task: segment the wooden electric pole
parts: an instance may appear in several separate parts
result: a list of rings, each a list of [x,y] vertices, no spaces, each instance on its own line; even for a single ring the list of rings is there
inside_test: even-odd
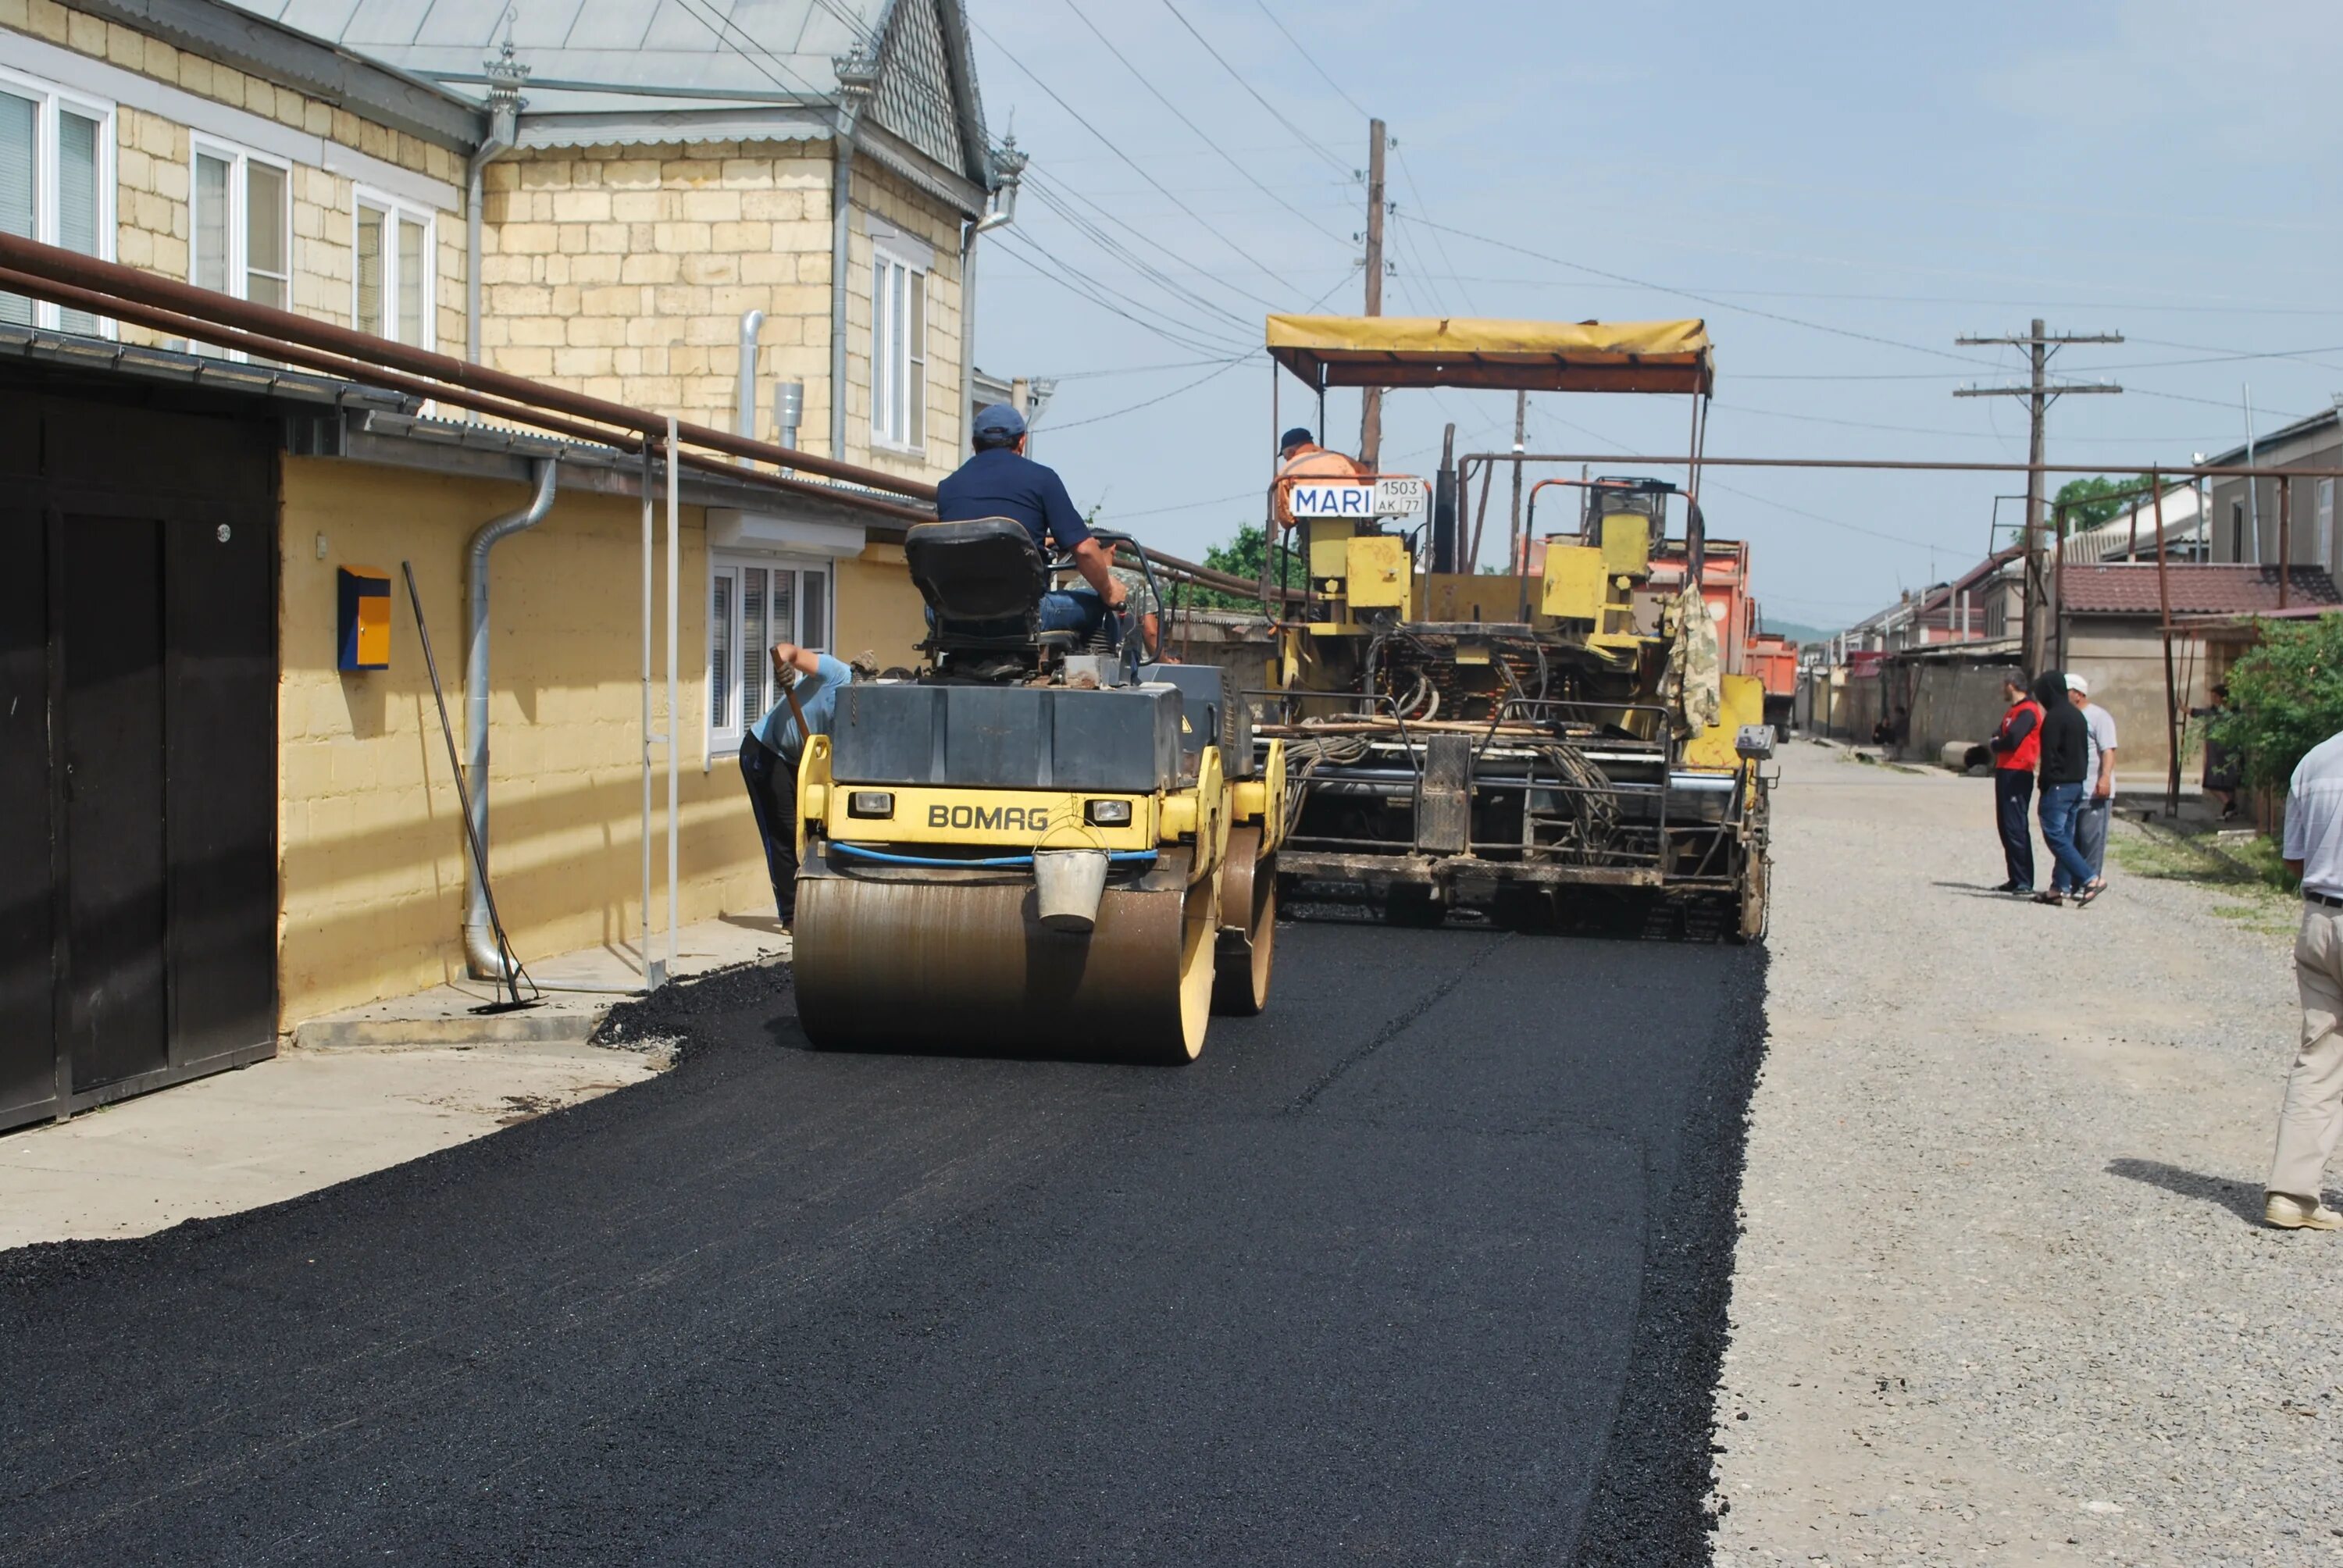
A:
[[[2037,673],[2042,657],[2054,638],[2047,564],[2041,546],[2046,417],[2048,405],[2058,397],[2070,394],[2117,394],[2123,388],[2111,383],[2050,385],[2046,378],[2049,356],[2058,347],[2070,344],[2121,344],[2124,340],[2120,333],[2049,335],[2041,317],[2033,319],[2027,335],[1997,337],[1965,336],[1955,339],[1958,346],[2012,346],[2028,348],[2031,372],[2028,383],[2023,386],[1956,387],[1955,397],[2024,397],[2029,400],[2030,431],[2026,496],[2023,528],[2023,611],[2020,665],[2030,674]]]
[[[1364,316],[1379,317],[1382,313],[1385,198],[1384,193],[1385,122],[1371,118],[1370,158],[1366,174],[1368,203],[1365,235]],[[1363,389],[1359,461],[1368,473],[1379,472],[1382,388],[1371,387]]]

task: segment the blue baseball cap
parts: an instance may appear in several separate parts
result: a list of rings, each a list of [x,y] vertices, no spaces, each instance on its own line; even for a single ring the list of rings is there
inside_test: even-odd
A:
[[[1014,407],[1007,404],[994,404],[985,407],[976,415],[971,427],[972,435],[979,438],[990,437],[1012,441],[1027,433],[1026,420]]]
[[[1296,427],[1289,429],[1279,438],[1278,450],[1282,453],[1298,445],[1311,444],[1313,438],[1312,431],[1306,427]]]

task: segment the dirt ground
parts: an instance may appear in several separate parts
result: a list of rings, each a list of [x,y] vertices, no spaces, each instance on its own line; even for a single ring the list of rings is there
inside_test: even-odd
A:
[[[1717,1406],[1717,1561],[1729,1563],[2343,1563],[2343,1403],[2330,1336],[2343,1238],[2260,1229],[2261,1186],[2296,1023],[2290,960],[2292,901],[2253,883],[2212,884],[2127,823],[2110,849],[2110,892],[2088,909],[2049,909],[1982,890],[2003,877],[1986,781],[1856,762],[1838,749],[1795,743],[1783,762],[1766,1066],[1754,1101],[1728,1352]]]

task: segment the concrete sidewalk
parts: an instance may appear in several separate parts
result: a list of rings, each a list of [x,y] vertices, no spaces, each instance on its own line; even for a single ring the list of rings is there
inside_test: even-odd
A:
[[[192,1219],[229,1214],[294,1197],[435,1151],[656,1075],[669,1064],[668,1052],[603,1048],[587,1043],[599,1020],[640,978],[632,952],[599,948],[531,963],[546,1005],[509,1014],[475,1015],[468,1010],[494,998],[494,987],[468,980],[299,1023],[276,1059],[86,1112],[67,1121],[0,1135],[0,1250],[41,1241],[140,1236]],[[734,917],[683,927],[672,972],[678,978],[738,964],[786,960],[789,940],[770,920]]]
[[[404,997],[393,998],[300,1021],[292,1031],[297,1044],[306,1049],[452,1044],[583,1043],[611,1005],[643,988],[643,966],[633,946],[601,946],[525,962],[528,975],[541,990],[539,1005],[508,1013],[478,1014],[471,1010],[498,1001],[506,994],[497,983],[467,979]],[[771,918],[734,915],[680,927],[667,972],[675,980],[745,962],[786,961],[790,952],[789,938]],[[666,960],[666,932],[654,932],[654,953]]]

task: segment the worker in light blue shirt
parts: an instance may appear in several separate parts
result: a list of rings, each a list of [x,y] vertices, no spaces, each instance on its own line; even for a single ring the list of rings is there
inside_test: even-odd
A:
[[[793,923],[798,860],[795,841],[798,774],[806,742],[797,714],[814,733],[828,733],[835,713],[839,690],[853,681],[854,670],[833,656],[781,641],[771,648],[775,703],[743,737],[739,760],[764,848],[779,922],[786,929]]]

